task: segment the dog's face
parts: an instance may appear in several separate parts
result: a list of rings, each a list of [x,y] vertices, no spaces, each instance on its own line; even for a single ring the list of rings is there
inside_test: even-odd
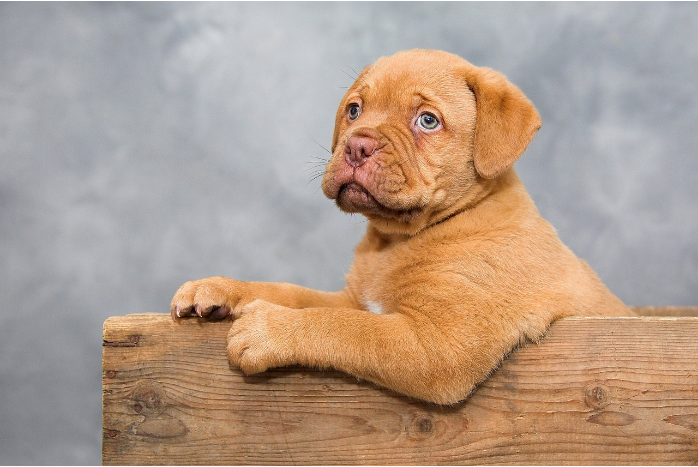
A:
[[[538,114],[520,90],[495,71],[476,67],[454,55],[439,51],[411,50],[381,59],[364,70],[346,94],[338,109],[332,145],[333,155],[327,166],[322,185],[324,193],[344,211],[364,213],[381,231],[388,233],[414,233],[465,208],[487,192],[492,180],[509,168],[525,149],[540,125]]]

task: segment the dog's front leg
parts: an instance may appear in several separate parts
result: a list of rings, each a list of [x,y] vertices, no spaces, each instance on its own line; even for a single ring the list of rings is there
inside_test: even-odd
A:
[[[489,363],[484,366],[473,365],[477,359],[476,353],[480,351],[491,352],[492,349],[472,349],[467,353],[453,349],[443,334],[417,325],[411,318],[399,313],[380,315],[357,309],[321,308],[291,309],[257,299],[241,309],[241,317],[235,320],[228,335],[228,356],[232,366],[240,368],[246,374],[258,373],[274,367],[298,365],[320,368],[334,368],[415,398],[442,404],[452,404],[464,399],[492,368]]]
[[[287,283],[249,282],[239,281],[223,277],[210,277],[204,279],[187,282],[178,289],[171,302],[171,313],[173,319],[196,316],[212,319],[222,319],[230,315],[237,318],[241,313],[241,309],[251,302],[258,299],[291,308],[320,307],[351,307],[355,305],[346,292],[323,292]]]

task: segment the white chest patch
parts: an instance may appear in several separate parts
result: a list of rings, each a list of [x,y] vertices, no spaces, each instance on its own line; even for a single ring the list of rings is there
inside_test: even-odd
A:
[[[371,312],[377,314],[381,314],[383,313],[382,306],[380,303],[368,300],[365,303],[366,309]]]

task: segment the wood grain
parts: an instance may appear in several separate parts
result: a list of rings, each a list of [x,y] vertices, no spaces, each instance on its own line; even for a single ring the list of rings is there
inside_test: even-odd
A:
[[[698,317],[698,307],[685,307],[669,306],[665,307],[647,306],[635,306],[631,307],[639,316],[654,316],[677,317]]]
[[[209,323],[190,319],[174,324],[167,315],[132,315],[107,319],[104,325],[103,380],[103,464],[387,464],[698,464],[698,317],[572,318],[555,322],[543,342],[516,350],[486,382],[465,402],[453,407],[440,407],[417,402],[340,373],[288,367],[249,378],[229,368],[225,354],[225,338],[230,322]]]

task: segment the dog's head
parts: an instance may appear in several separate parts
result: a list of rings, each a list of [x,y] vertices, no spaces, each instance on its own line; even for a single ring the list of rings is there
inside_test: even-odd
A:
[[[538,113],[521,91],[500,74],[490,69],[476,67],[457,56],[442,51],[410,50],[380,59],[363,71],[341,101],[337,114],[332,144],[332,157],[327,166],[322,185],[324,193],[344,211],[363,213],[383,232],[412,234],[467,207],[485,194],[495,179],[508,170],[526,148],[541,125]]]

